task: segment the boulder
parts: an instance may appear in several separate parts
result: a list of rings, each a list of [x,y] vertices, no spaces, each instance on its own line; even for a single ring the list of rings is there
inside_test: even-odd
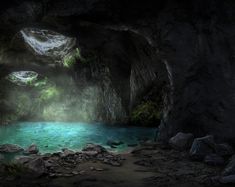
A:
[[[207,155],[204,159],[204,162],[209,165],[214,165],[215,166],[219,165],[223,165],[225,161],[224,162],[224,158],[216,154],[211,154]]]
[[[4,145],[0,145],[0,153],[15,153],[22,152],[24,149],[21,147],[17,145],[11,144],[2,144]]]
[[[42,158],[35,158],[29,161],[29,162],[25,164],[25,166],[39,176],[45,173],[46,173],[46,167],[44,162]]]
[[[180,132],[178,133],[173,137],[169,140],[169,143],[172,148],[179,150],[184,150],[190,148],[191,144],[192,146],[193,138],[193,134],[189,133],[184,133]]]
[[[40,157],[21,156],[17,157],[16,156],[15,161],[16,163],[21,164],[25,167],[29,169],[31,171],[37,176],[40,176],[46,172],[46,166],[42,158]]]
[[[88,152],[93,151],[98,153],[98,154],[102,153],[106,153],[107,151],[105,148],[99,145],[91,144],[87,144],[85,148],[82,149],[83,152]]]
[[[29,146],[24,152],[24,154],[37,154],[39,151],[38,147],[36,146],[38,145],[33,144]]]
[[[229,162],[222,173],[224,176],[233,175],[235,175],[235,155],[234,155],[230,158]]]
[[[193,143],[190,150],[190,155],[192,159],[199,160],[203,160],[207,154],[208,155],[211,154],[215,152],[215,148],[216,144],[215,144],[213,136],[209,135],[204,137],[194,139]]]
[[[225,143],[221,144],[217,144],[216,147],[216,153],[221,156],[225,157],[227,156],[231,156],[234,154],[234,150],[233,147]]]

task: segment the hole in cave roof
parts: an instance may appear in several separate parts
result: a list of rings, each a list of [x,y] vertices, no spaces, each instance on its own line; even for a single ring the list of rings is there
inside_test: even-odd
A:
[[[38,78],[38,73],[33,71],[17,71],[13,72],[8,75],[7,75],[6,79],[15,84],[20,86],[24,86],[30,84],[32,82],[37,80]]]
[[[60,60],[62,59],[75,47],[76,43],[76,38],[68,37],[56,32],[49,30],[34,28],[25,28],[20,31],[20,33],[24,41],[31,50],[37,55],[44,57],[49,57],[56,60]]]

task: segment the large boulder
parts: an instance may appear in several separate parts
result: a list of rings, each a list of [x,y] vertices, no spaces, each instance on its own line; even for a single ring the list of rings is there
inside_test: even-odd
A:
[[[190,150],[190,155],[192,159],[199,160],[203,160],[207,154],[208,155],[211,154],[215,152],[215,148],[216,144],[215,144],[213,136],[209,135],[204,137],[194,139],[193,143]]]
[[[38,175],[41,175],[45,173],[46,171],[46,167],[44,162],[42,158],[36,158],[34,159],[33,159],[26,164],[25,165],[26,167],[30,169],[30,170],[34,172]]]
[[[21,147],[17,145],[11,144],[2,144],[4,145],[0,145],[0,153],[15,153],[22,152],[24,149]]]
[[[32,172],[37,176],[41,176],[42,174],[46,173],[46,166],[43,159],[40,157],[21,156],[20,156],[16,158],[15,157],[15,162],[22,165],[26,168],[30,170]]]
[[[169,143],[174,149],[183,150],[190,148],[192,144],[193,140],[193,134],[189,133],[184,133],[180,132],[178,133],[173,137],[169,140]]]

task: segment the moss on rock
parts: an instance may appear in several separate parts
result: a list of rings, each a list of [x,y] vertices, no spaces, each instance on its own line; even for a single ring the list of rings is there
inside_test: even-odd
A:
[[[135,108],[134,109],[131,114],[131,123],[139,125],[150,126],[155,126],[159,125],[161,118],[161,109],[163,108],[156,103],[152,101],[146,101],[144,102],[143,102]]]
[[[66,68],[70,68],[75,65],[77,61],[85,62],[85,60],[82,56],[80,51],[79,48],[76,48],[75,50],[64,57],[63,62],[63,66]]]

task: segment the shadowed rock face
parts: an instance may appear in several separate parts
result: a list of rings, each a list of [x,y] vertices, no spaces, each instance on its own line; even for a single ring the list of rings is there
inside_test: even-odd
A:
[[[127,1],[122,0],[116,1],[101,0],[79,1],[72,0],[62,1],[48,0],[41,4],[44,11],[35,13],[29,18],[25,16],[27,12],[21,12],[21,19],[11,16],[6,12],[14,12],[24,5],[14,4],[8,5],[6,10],[2,10],[1,14],[5,16],[1,32],[8,28],[10,33],[15,33],[24,25],[34,24],[52,28],[58,31],[72,34],[76,37],[82,35],[80,44],[84,50],[99,49],[104,63],[110,70],[111,85],[115,87],[117,93],[128,108],[143,96],[143,92],[148,92],[148,85],[155,84],[155,79],[168,82],[169,88],[164,100],[164,111],[159,138],[165,140],[180,131],[193,133],[197,136],[212,133],[216,138],[229,140],[235,142],[234,114],[235,110],[234,94],[235,90],[234,76],[235,32],[235,5],[234,1],[210,0],[170,1]],[[137,47],[136,53],[132,53],[137,45],[129,45],[129,41],[125,40],[124,33],[134,33],[142,38],[134,41],[146,40],[144,47]],[[116,37],[122,44],[120,48],[117,42],[113,42],[116,35],[109,32],[114,33],[118,32],[123,33]],[[90,75],[97,75],[98,71],[94,71],[89,68]],[[134,54],[132,60],[127,59],[130,53]],[[16,26],[5,17],[15,20]],[[92,26],[87,26],[87,22],[92,22]],[[127,53],[122,53],[120,49],[124,49]],[[144,50],[149,46],[151,50]],[[125,59],[122,54],[128,55]],[[32,0],[30,3],[38,4]],[[116,60],[103,60],[108,58]],[[148,56],[151,60],[146,60]]]

